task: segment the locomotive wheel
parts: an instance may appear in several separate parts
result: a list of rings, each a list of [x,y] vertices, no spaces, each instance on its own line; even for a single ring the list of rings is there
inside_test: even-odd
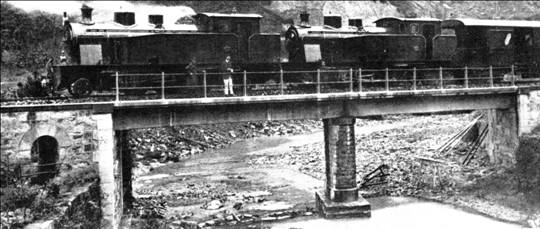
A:
[[[92,93],[91,85],[88,79],[84,78],[81,78],[72,83],[69,89],[68,90],[73,96],[78,97],[82,97],[90,95],[91,91]]]

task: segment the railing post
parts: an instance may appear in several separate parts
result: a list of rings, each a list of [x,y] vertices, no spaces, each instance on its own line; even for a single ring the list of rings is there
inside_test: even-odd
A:
[[[516,77],[514,73],[515,73],[515,69],[513,63],[511,66],[511,85],[514,86],[515,86],[515,83]]]
[[[468,68],[469,67],[465,66],[465,72],[464,76],[465,80],[465,88],[469,88],[468,75]]]
[[[350,78],[350,82],[349,86],[350,88],[350,92],[353,92],[353,70],[351,67],[349,72]]]
[[[385,86],[387,93],[389,90],[389,69],[387,68],[385,68]]]
[[[118,70],[115,74],[115,79],[116,77],[115,81],[116,87],[116,102],[119,102],[119,75]]]
[[[417,72],[416,67],[413,67],[413,91],[416,91],[417,89],[417,85],[415,84],[417,84],[416,80],[417,82]]]
[[[280,94],[283,95],[284,93],[284,86],[283,69],[280,69]]]
[[[440,84],[440,88],[442,91],[444,87],[443,76],[443,71],[442,67],[439,67],[439,76]]]
[[[317,94],[320,94],[320,88],[321,90],[320,83],[320,69],[317,69],[317,83],[316,81],[317,85]]]
[[[489,69],[490,85],[491,89],[492,88],[494,87],[493,76],[493,70],[491,65],[490,64]]]
[[[205,99],[207,96],[207,73],[204,69],[203,72],[203,93]]]
[[[164,72],[161,72],[161,92],[162,100],[166,99],[165,98],[165,79]]]
[[[247,96],[247,74],[246,70],[244,70],[243,75],[243,88],[244,96]]]
[[[515,66],[513,63],[511,66],[511,74],[514,75],[515,75]]]
[[[362,92],[362,70],[363,69],[359,68],[359,77],[358,75],[359,81],[359,92]]]

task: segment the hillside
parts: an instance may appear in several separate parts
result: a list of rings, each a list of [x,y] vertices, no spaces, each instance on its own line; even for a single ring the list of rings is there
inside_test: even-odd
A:
[[[389,4],[396,6],[398,10],[403,16],[412,17],[428,17],[443,18],[446,10],[446,17],[489,19],[503,19],[526,20],[540,20],[540,1],[389,1]]]

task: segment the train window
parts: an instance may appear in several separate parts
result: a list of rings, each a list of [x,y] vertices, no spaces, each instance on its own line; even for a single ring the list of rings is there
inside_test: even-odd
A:
[[[318,44],[305,44],[304,47],[306,62],[317,62],[321,60],[322,60],[321,52],[320,47]]]
[[[418,33],[418,25],[417,23],[413,23],[412,25],[411,23],[411,33],[415,34]]]
[[[230,25],[228,21],[219,21],[218,24],[218,32],[225,33],[231,32],[231,30]]]
[[[401,33],[405,33],[406,31],[406,24],[404,23],[400,23],[399,28],[399,32]]]
[[[100,44],[90,44],[86,45],[80,45],[80,55],[81,65],[95,65],[102,61],[102,48]]]
[[[532,35],[530,34],[526,34],[524,39],[525,39],[526,44],[529,46],[533,46],[533,42]]]
[[[510,43],[512,35],[511,33],[508,33],[505,38],[504,43],[505,46],[508,46]]]
[[[478,48],[486,47],[487,45],[487,38],[486,34],[487,32],[485,28],[478,28],[472,27],[467,29],[466,39],[465,44],[466,42],[466,47],[479,49]]]
[[[487,31],[487,37],[486,35],[487,40],[487,44],[489,48],[507,48],[513,46],[514,41],[513,43],[514,38],[512,34],[512,31],[507,30],[491,29]]]
[[[441,34],[444,35],[456,35],[456,33],[454,29],[450,28],[444,28],[441,30]]]

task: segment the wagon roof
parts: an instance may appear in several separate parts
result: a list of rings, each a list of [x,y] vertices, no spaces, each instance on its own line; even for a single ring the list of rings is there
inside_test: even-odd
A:
[[[373,22],[376,23],[380,21],[387,20],[391,20],[408,21],[414,21],[418,22],[423,21],[435,22],[439,22],[443,20],[435,18],[408,18],[390,17],[383,17],[385,18],[381,18]]]
[[[236,13],[232,14],[218,13],[214,13],[203,12],[198,14],[199,15],[204,15],[208,17],[231,17],[248,18],[262,18],[262,16],[258,14],[248,14]]]
[[[525,27],[540,28],[540,21],[513,20],[497,20],[475,19],[450,19],[442,22],[442,27],[453,27],[461,25],[466,26],[473,26],[494,27]]]

